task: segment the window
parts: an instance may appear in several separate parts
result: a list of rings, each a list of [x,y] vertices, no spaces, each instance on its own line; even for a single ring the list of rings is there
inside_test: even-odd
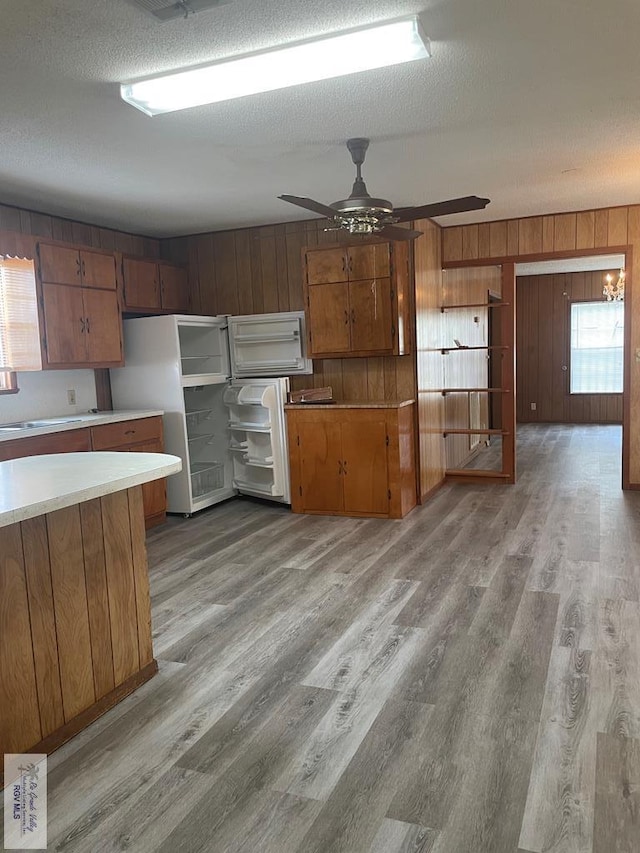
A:
[[[0,392],[17,392],[15,371],[24,370],[38,370],[42,369],[36,296],[34,262],[27,259],[0,256]]]
[[[624,303],[620,301],[596,301],[592,302],[575,302],[571,304],[570,347],[570,394],[623,393]]]

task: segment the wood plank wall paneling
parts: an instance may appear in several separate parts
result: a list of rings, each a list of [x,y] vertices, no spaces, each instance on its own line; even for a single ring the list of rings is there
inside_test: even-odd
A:
[[[622,394],[569,395],[569,371],[561,368],[568,365],[570,300],[602,299],[603,270],[589,272],[517,277],[517,416],[519,422],[596,423],[622,423]],[[531,410],[531,402],[536,402],[536,411]],[[618,270],[611,270],[611,275],[617,275]]]
[[[169,242],[85,223],[6,205],[0,204],[0,255],[4,254],[35,258],[36,243],[41,239],[61,240],[83,246],[112,252],[116,251],[151,258],[162,258],[162,242]],[[108,369],[95,369],[97,402],[99,410],[113,409]],[[173,251],[178,252],[177,245]],[[192,289],[196,286],[191,282]]]
[[[640,299],[633,299],[633,281],[640,282],[640,204],[578,212],[546,215],[542,217],[542,253],[549,254],[565,252],[573,253],[592,250],[630,248],[630,256],[627,260],[628,284],[626,302],[628,326],[626,341],[630,354],[640,348]],[[527,257],[530,244],[530,220],[537,217],[489,222],[489,256],[478,255],[477,261],[483,263],[495,263]],[[625,432],[625,481],[634,486],[640,486],[640,365],[630,358],[630,374],[627,379],[628,428]],[[475,239],[471,231],[480,229],[477,224],[451,227],[443,229],[443,264],[456,264],[465,261],[463,248],[474,244]]]
[[[416,359],[418,398],[418,437],[420,464],[420,494],[423,498],[439,486],[444,478],[445,467],[444,440],[442,435],[444,406],[444,399],[439,391],[443,386],[443,358],[437,348],[441,343],[441,324],[442,276],[440,228],[428,219],[415,222],[415,227],[424,234],[414,242],[416,321]]]
[[[274,312],[303,309],[302,249],[307,246],[339,241],[346,243],[354,239],[347,234],[324,231],[324,220],[312,220],[196,235],[162,242],[162,254],[165,259],[180,263],[188,263],[194,313],[209,314]],[[354,401],[416,399],[415,355],[397,357],[314,360],[314,376],[293,377],[291,382],[293,390],[331,385],[335,398]]]
[[[31,639],[31,629],[23,553],[20,531],[17,525],[0,528],[0,622],[5,632],[5,637],[12,640],[0,642],[0,745],[3,752],[21,752],[41,738],[35,670]]]

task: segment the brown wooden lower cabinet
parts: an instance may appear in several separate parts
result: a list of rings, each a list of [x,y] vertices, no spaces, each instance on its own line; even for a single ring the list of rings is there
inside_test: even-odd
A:
[[[315,405],[287,406],[287,416],[290,462],[292,506],[293,512],[371,517],[401,518],[416,505],[416,488],[413,420],[415,405],[411,402],[398,403],[330,406]]]
[[[163,424],[161,415],[127,421],[123,421],[44,435],[21,438],[0,442],[0,461],[35,455],[70,452],[111,450],[135,452],[164,452],[163,437]],[[162,523],[166,520],[166,482],[164,478],[143,484],[142,489],[145,522],[147,529]]]
[[[97,451],[112,450],[130,452],[163,452],[163,425],[161,416],[125,421],[91,427],[91,439],[92,449]],[[166,482],[164,478],[143,484],[142,488],[145,522],[147,529],[163,523],[166,517]]]
[[[0,753],[53,751],[157,671],[151,644],[151,619],[140,485],[8,526],[0,528]]]

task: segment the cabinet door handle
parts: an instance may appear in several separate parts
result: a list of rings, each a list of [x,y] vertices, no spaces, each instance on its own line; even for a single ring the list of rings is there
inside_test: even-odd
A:
[[[88,316],[86,319],[86,332],[89,333],[90,333],[90,319]]]
[[[81,265],[80,259],[78,256],[76,259],[77,270],[76,268],[76,274],[79,278],[80,277]]]
[[[136,432],[136,430],[134,429],[130,429],[125,431],[125,435],[134,435]]]
[[[349,314],[347,310],[345,308],[344,312],[345,316],[345,324],[348,324],[349,322]]]
[[[347,471],[347,460],[344,460],[342,464],[343,466],[343,474],[346,476],[348,472]]]
[[[84,258],[82,261],[82,278],[84,279],[86,274],[86,270]]]
[[[356,320],[355,315],[355,309],[352,309],[351,312],[351,321],[354,325]]]
[[[353,259],[350,255],[349,258],[348,270],[349,272],[353,272]]]
[[[343,464],[341,460],[338,460],[338,474],[340,475],[344,473],[343,468]]]
[[[85,318],[81,317],[80,319],[81,329],[81,333],[85,333],[86,332],[85,323]]]
[[[342,257],[342,272],[345,273],[346,273],[346,260],[344,254]]]

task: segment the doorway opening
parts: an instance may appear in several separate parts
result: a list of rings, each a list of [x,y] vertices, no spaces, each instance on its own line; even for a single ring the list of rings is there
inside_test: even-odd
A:
[[[516,417],[518,425],[553,424],[584,427],[609,425],[622,431],[624,419],[625,327],[625,298],[608,301],[603,292],[607,275],[617,282],[626,259],[624,254],[601,254],[516,264]]]

